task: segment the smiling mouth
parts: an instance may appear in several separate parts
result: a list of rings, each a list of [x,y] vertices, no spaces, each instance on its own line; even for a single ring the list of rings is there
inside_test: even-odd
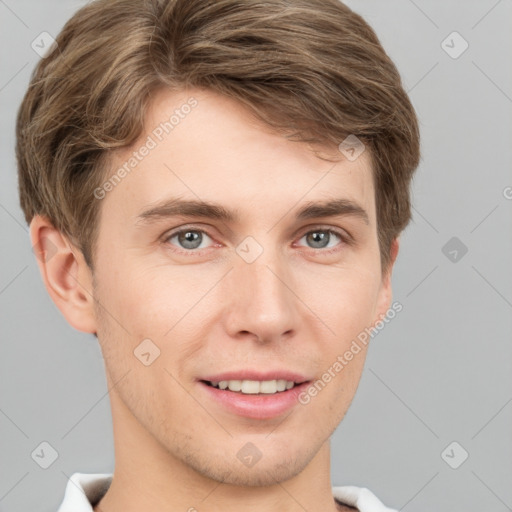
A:
[[[200,382],[202,382],[209,386],[222,390],[229,391],[241,394],[264,394],[266,395],[282,393],[294,388],[294,387],[304,383],[304,382],[297,383],[293,381],[279,380],[260,381],[248,380],[210,381],[203,380]]]

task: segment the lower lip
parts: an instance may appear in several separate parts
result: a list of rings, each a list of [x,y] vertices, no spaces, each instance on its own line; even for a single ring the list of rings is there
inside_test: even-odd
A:
[[[278,392],[274,394],[246,394],[219,389],[200,381],[199,384],[209,395],[226,409],[231,412],[244,417],[256,419],[270,419],[279,416],[299,403],[298,396],[309,386],[310,382],[305,382],[290,389],[282,392]]]

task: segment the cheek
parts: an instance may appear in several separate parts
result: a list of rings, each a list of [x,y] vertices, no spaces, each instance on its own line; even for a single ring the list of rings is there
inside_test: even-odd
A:
[[[380,282],[376,274],[363,271],[358,271],[353,268],[321,268],[313,272],[303,272],[297,280],[299,295],[307,307],[314,313],[317,320],[327,328],[321,330],[326,332],[326,338],[332,348],[339,350],[373,322],[376,309]],[[336,343],[331,343],[334,338]]]
[[[175,318],[184,306],[188,304],[194,295],[194,283],[178,270],[170,273],[169,268],[150,268],[125,260],[116,265],[110,265],[99,277],[100,287],[99,292],[110,312],[133,337],[159,333],[164,334],[173,324]]]
[[[96,297],[102,306],[100,313],[98,333],[102,342],[105,358],[120,368],[129,367],[134,364],[138,366],[133,353],[144,340],[150,339],[161,353],[156,362],[161,363],[184,358],[188,352],[193,352],[196,348],[195,340],[199,338],[198,331],[215,313],[215,303],[220,304],[219,300],[212,302],[213,295],[206,297],[213,286],[222,276],[223,271],[218,272],[212,269],[206,273],[202,273],[192,267],[163,265],[159,266],[146,266],[130,263],[127,259],[114,266],[105,265],[106,270],[98,274],[98,287],[96,291]],[[171,356],[168,349],[172,344]]]

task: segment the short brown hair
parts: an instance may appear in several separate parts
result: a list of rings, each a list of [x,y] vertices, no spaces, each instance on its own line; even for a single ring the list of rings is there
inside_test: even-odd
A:
[[[387,55],[371,27],[357,14],[337,0],[96,0],[82,7],[67,23],[56,39],[57,47],[38,63],[18,113],[16,154],[18,159],[20,202],[28,223],[37,214],[47,216],[54,226],[70,238],[81,250],[92,269],[101,203],[93,193],[109,171],[106,164],[112,150],[132,144],[142,132],[145,111],[154,92],[161,87],[177,90],[188,86],[206,88],[243,102],[265,124],[293,139],[320,145],[339,144],[349,135],[356,135],[370,151],[376,195],[377,225],[382,269],[389,267],[391,243],[407,225],[411,216],[409,184],[420,157],[418,121],[395,66]]]

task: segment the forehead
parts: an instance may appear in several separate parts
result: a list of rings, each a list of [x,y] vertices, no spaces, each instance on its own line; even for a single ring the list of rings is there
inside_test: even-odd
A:
[[[318,200],[346,199],[364,206],[372,224],[375,215],[374,192],[369,151],[364,151],[355,161],[350,161],[334,147],[324,149],[338,161],[328,161],[318,158],[307,144],[288,140],[254,118],[246,108],[237,101],[210,91],[198,89],[177,91],[159,91],[153,98],[146,113],[143,133],[132,146],[116,152],[110,166],[112,174],[124,168],[123,178],[108,195],[103,208],[132,219],[145,207],[162,201],[169,196],[233,205],[238,212],[251,211],[261,217],[276,215],[281,210]]]

